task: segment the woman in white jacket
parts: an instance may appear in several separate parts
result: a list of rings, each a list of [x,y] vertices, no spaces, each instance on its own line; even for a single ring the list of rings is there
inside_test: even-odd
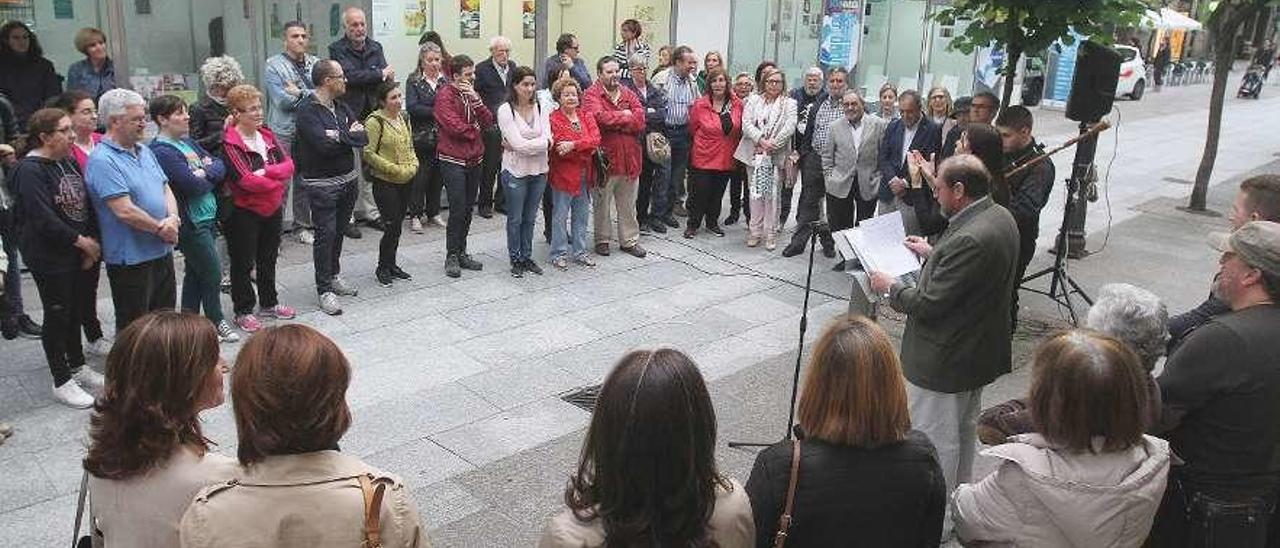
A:
[[[1029,405],[1039,433],[1014,436],[1006,443],[987,450],[983,454],[1004,460],[997,470],[977,484],[961,484],[953,494],[952,507],[957,533],[963,543],[980,542],[989,545],[1049,547],[1139,547],[1146,539],[1165,488],[1170,462],[1170,449],[1166,441],[1143,434],[1147,401],[1146,373],[1135,354],[1120,340],[1094,331],[1076,330],[1061,334],[1044,343],[1036,352]]]
[[[744,107],[742,126],[743,136],[733,157],[746,165],[750,213],[748,247],[756,247],[764,237],[766,249],[773,251],[776,247],[776,230],[779,188],[782,177],[780,170],[790,150],[790,139],[795,130],[797,119],[797,103],[785,94],[785,76],[781,71],[773,70],[762,74],[762,92],[749,96]]]

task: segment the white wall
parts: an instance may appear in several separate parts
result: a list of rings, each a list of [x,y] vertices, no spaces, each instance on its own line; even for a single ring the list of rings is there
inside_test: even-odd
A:
[[[677,3],[677,23],[675,43],[692,47],[699,60],[699,68],[706,52],[714,50],[726,55],[729,48],[729,31],[731,15],[731,0],[683,0]]]

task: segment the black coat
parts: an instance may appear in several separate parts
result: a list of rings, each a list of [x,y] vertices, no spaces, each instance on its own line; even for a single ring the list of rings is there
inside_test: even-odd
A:
[[[347,81],[346,93],[338,99],[347,105],[353,113],[362,121],[374,110],[378,108],[376,92],[378,86],[384,79],[381,71],[388,66],[381,44],[371,38],[366,38],[362,48],[357,50],[353,42],[345,36],[329,45],[329,57],[341,65]]]
[[[924,434],[913,430],[903,442],[873,449],[834,445],[820,440],[809,439],[802,442],[801,462],[792,520],[786,544],[787,548],[860,546],[877,547],[938,547],[946,503],[946,484],[934,448]],[[791,442],[784,441],[767,448],[758,455],[746,487],[754,514],[758,548],[771,546],[785,501],[790,476]]]
[[[0,93],[7,97],[12,104],[19,130],[25,132],[27,120],[36,111],[43,107],[46,100],[62,92],[62,77],[57,74],[52,63],[44,57],[18,56],[14,54],[0,56]]]
[[[880,151],[880,169],[885,184],[881,185],[879,196],[880,201],[889,201],[894,198],[888,182],[896,176],[908,180],[907,159],[903,154],[902,150],[906,127],[902,119],[898,118],[890,122],[886,128]],[[935,124],[926,117],[922,117],[908,150],[918,150],[926,159],[938,152],[941,147],[941,135]]]
[[[477,63],[475,69],[475,88],[487,108],[492,112],[496,113],[499,107],[507,98],[507,88],[491,57]],[[517,66],[509,60],[507,65],[508,78]]]
[[[190,109],[190,136],[205,150],[215,154],[221,154],[224,137],[224,126],[226,118],[229,114],[229,108],[225,105],[216,102],[207,97]]]

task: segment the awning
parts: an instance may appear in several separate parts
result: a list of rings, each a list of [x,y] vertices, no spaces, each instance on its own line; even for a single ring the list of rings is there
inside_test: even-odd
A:
[[[1140,26],[1150,28],[1172,30],[1185,30],[1189,31],[1202,30],[1203,25],[1197,21],[1172,9],[1166,7],[1161,8],[1159,12],[1148,10],[1144,16]]]

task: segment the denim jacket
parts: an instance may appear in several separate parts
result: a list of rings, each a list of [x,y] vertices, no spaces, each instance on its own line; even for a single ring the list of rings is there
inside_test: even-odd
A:
[[[292,136],[295,132],[295,110],[303,101],[314,93],[314,85],[310,78],[312,71],[319,58],[310,54],[305,54],[305,68],[306,78],[299,78],[293,62],[284,52],[267,58],[265,70],[265,86],[268,102],[267,124],[277,135]],[[293,82],[302,92],[296,97],[285,92],[287,82]]]
[[[95,101],[104,93],[117,87],[113,62],[109,57],[105,62],[100,72],[95,72],[92,63],[86,58],[71,65],[68,70],[66,84],[67,90],[81,90],[91,95]]]

